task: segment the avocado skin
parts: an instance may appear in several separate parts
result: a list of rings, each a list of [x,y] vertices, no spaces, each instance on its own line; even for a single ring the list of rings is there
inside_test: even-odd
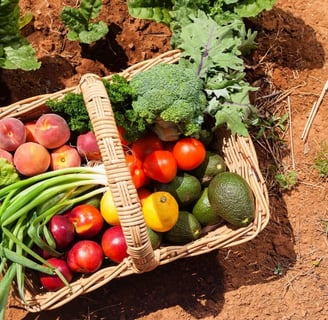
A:
[[[254,220],[255,208],[255,200],[253,192],[246,180],[236,173],[230,172],[224,172],[215,176],[211,181],[208,188],[208,197],[211,205],[217,214],[230,224],[237,227],[243,227],[248,225]]]

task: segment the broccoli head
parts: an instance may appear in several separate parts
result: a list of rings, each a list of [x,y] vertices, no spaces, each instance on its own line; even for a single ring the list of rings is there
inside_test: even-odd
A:
[[[179,64],[159,64],[148,70],[138,73],[131,79],[130,84],[135,94],[132,102],[132,106],[137,116],[143,119],[148,124],[154,124],[158,119],[176,124],[181,134],[189,136],[197,136],[201,129],[203,121],[203,113],[207,104],[203,81],[200,79],[192,68],[187,68]]]

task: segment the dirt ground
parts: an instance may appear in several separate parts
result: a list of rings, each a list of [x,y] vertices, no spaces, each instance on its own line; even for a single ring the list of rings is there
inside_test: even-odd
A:
[[[180,320],[203,319],[240,320],[278,320],[328,319],[328,258],[328,223],[327,182],[321,179],[313,165],[318,153],[328,141],[328,95],[324,97],[309,132],[308,139],[304,142],[301,137],[314,102],[318,99],[327,80],[328,68],[327,58],[328,50],[328,2],[321,0],[278,0],[274,9],[249,23],[258,31],[258,49],[246,61],[249,81],[261,88],[253,98],[263,116],[289,114],[286,130],[279,132],[284,141],[273,143],[269,136],[255,144],[263,173],[267,179],[270,196],[271,221],[265,230],[255,239],[243,245],[191,258],[178,260],[148,273],[117,279],[91,293],[81,296],[59,309],[38,313],[27,313],[19,308],[12,299],[8,306],[6,319],[29,320],[96,320],[133,319],[146,320],[165,319]],[[118,71],[130,65],[168,50],[170,35],[166,27],[128,17],[125,1],[105,1],[101,18],[108,23],[110,30],[107,39],[92,47],[85,47],[65,39],[65,29],[58,19],[59,11],[63,5],[74,5],[76,1],[21,0],[22,12],[32,11],[36,19],[22,31],[35,47],[42,66],[40,70],[31,72],[0,70],[0,105],[6,105],[21,99],[77,84],[82,74],[89,71],[103,76]],[[279,167],[286,175],[290,172],[297,172],[298,182],[291,190],[281,191],[271,177],[272,166]]]

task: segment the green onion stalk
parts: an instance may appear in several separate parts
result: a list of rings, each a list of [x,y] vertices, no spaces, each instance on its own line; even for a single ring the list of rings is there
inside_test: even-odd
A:
[[[26,302],[24,291],[25,275],[25,268],[48,274],[57,274],[65,284],[69,285],[62,273],[46,261],[42,256],[38,254],[36,248],[47,251],[52,255],[58,257],[63,254],[56,250],[54,239],[46,225],[54,215],[64,213],[75,205],[104,192],[109,187],[103,165],[90,167],[86,166],[61,169],[44,173],[18,181],[0,189],[0,266],[0,320],[4,320],[6,306],[12,284],[15,282],[21,301]]]

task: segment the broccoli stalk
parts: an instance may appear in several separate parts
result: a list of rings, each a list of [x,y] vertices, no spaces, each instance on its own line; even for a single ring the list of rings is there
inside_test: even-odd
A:
[[[180,134],[198,137],[201,130],[204,119],[203,114],[207,104],[203,81],[199,78],[193,68],[188,68],[179,64],[160,64],[150,69],[137,74],[131,79],[130,84],[134,93],[134,98],[132,102],[132,107],[137,117],[144,120],[147,125],[153,128],[156,133],[160,132],[162,140],[175,140]]]

